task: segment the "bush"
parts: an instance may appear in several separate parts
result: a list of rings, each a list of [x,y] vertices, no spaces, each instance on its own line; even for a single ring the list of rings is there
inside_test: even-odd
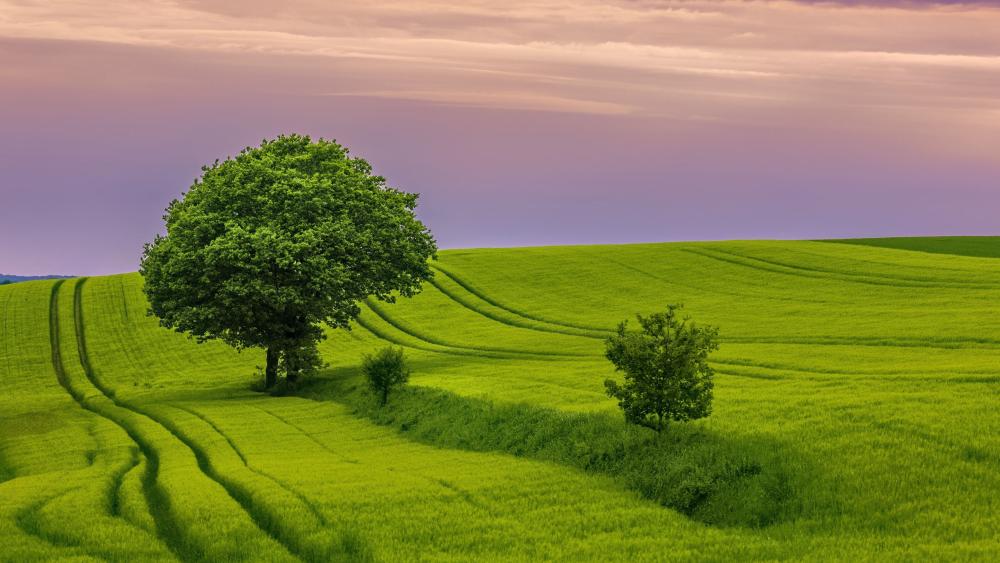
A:
[[[405,384],[409,380],[410,371],[405,364],[403,349],[389,346],[371,355],[367,354],[363,357],[362,370],[369,384],[371,391],[379,396],[381,406],[386,404],[390,390],[394,387]]]
[[[707,361],[710,353],[718,348],[717,339],[718,332],[716,328],[698,326],[688,318],[680,318],[681,305],[668,305],[666,312],[637,317],[641,330],[629,330],[627,321],[621,323],[615,333],[606,340],[606,356],[624,376],[624,383],[608,379],[605,384],[608,395],[618,400],[628,422],[662,432],[670,420],[685,421],[698,419],[710,415],[713,392],[713,371]]]

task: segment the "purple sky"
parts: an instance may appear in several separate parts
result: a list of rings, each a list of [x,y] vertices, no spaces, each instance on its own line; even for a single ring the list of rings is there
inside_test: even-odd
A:
[[[0,272],[26,275],[50,273],[95,274],[136,270],[142,245],[161,229],[163,208],[189,186],[202,165],[286,131],[335,138],[369,160],[395,186],[422,194],[419,212],[444,247],[593,243],[672,240],[1000,233],[1000,8],[994,2],[936,5],[925,2],[721,2],[717,1],[507,2],[501,11],[484,2],[386,2],[350,8],[323,1],[246,2],[235,12],[224,2],[33,2],[0,1]]]

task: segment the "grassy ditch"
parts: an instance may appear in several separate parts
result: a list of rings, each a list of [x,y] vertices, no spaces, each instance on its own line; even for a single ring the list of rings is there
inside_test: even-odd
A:
[[[317,378],[301,386],[295,394],[316,400],[331,400],[348,405],[356,415],[380,425],[391,427],[410,439],[427,445],[481,452],[499,452],[531,459],[552,462],[612,477],[626,487],[659,504],[710,525],[761,528],[793,518],[800,509],[792,478],[792,467],[805,467],[777,444],[762,438],[746,441],[720,435],[696,424],[675,424],[660,436],[648,429],[629,425],[609,414],[570,413],[526,404],[506,404],[466,397],[438,389],[412,386],[393,392],[386,407],[381,407],[355,376],[342,373],[326,378]]]

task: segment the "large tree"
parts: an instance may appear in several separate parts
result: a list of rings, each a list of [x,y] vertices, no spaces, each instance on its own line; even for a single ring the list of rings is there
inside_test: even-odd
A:
[[[151,309],[163,326],[195,336],[199,341],[219,339],[238,349],[257,347],[266,350],[265,387],[274,386],[280,369],[291,380],[318,362],[315,345],[325,336],[321,324],[344,329],[360,313],[359,302],[371,296],[390,303],[397,295],[412,296],[432,274],[427,261],[437,253],[432,233],[413,215],[418,196],[389,187],[364,159],[349,156],[348,150],[335,142],[295,134],[264,141],[259,148],[246,148],[238,156],[203,167],[203,174],[180,199],[171,202],[164,216],[167,234],[146,245],[140,268]]]
[[[615,333],[606,340],[606,356],[624,376],[622,384],[611,379],[604,381],[608,395],[618,400],[628,422],[648,427],[661,433],[670,420],[683,421],[701,418],[710,415],[713,395],[713,371],[708,362],[708,355],[717,348],[717,328],[699,325],[680,315],[681,305],[669,305],[666,311],[647,316],[637,315],[640,330],[630,330],[627,321],[622,322]]]

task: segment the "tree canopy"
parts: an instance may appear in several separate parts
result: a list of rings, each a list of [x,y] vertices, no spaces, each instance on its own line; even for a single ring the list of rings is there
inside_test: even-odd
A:
[[[244,149],[238,156],[203,167],[203,174],[180,199],[172,201],[165,212],[166,233],[146,245],[140,268],[151,309],[163,326],[192,335],[201,341],[217,338],[238,349],[255,347],[267,349],[266,386],[274,385],[280,368],[291,380],[317,363],[316,345],[323,337],[322,324],[343,329],[360,313],[359,301],[371,297],[392,303],[396,295],[413,296],[432,274],[427,261],[436,256],[436,244],[430,232],[414,215],[418,195],[389,187],[364,159],[349,156],[349,150],[334,141],[293,134],[265,141],[258,147]]]
[[[640,330],[629,330],[627,321],[620,323],[616,332],[606,340],[606,356],[625,377],[622,384],[608,378],[605,384],[608,395],[618,400],[628,422],[648,427],[660,433],[671,420],[686,421],[710,415],[713,395],[713,371],[707,361],[710,353],[718,348],[716,328],[699,326],[689,319],[680,317],[681,305],[669,305],[666,311],[647,316],[637,315]]]

